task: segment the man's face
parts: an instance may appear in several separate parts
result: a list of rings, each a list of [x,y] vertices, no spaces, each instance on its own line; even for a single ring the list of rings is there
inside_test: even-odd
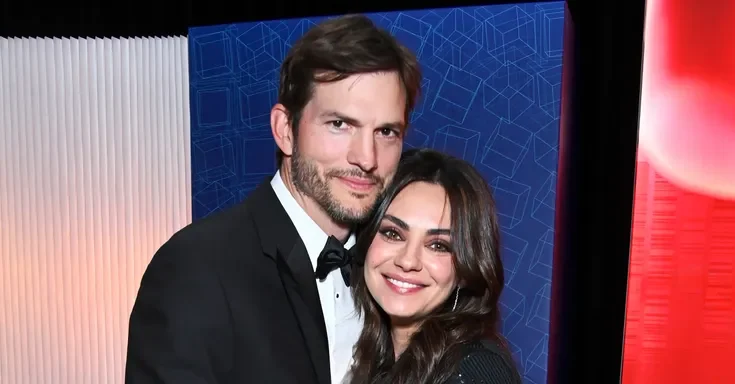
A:
[[[405,95],[398,75],[393,72],[354,75],[337,82],[316,84],[312,98],[303,110],[291,159],[291,171],[294,185],[300,192],[313,200],[336,221],[347,224],[359,223],[366,219],[380,194],[394,175],[402,152],[403,134],[406,125],[405,116]]]

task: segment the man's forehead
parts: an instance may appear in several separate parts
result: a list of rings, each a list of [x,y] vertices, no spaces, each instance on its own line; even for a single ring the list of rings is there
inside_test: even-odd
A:
[[[330,117],[346,117],[366,123],[385,124],[392,124],[399,123],[405,126],[405,114],[406,102],[402,92],[382,92],[378,89],[359,89],[359,83],[365,79],[359,76],[371,76],[367,75],[357,75],[332,83],[316,83],[309,105],[311,112],[317,116]]]
[[[315,82],[315,92],[329,94],[340,93],[354,95],[371,94],[377,91],[390,92],[396,94],[404,94],[403,89],[398,74],[391,72],[378,72],[374,73],[363,73],[350,75],[340,80],[324,82]]]

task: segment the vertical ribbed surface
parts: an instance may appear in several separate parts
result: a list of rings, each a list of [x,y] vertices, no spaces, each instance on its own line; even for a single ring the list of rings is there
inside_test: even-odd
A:
[[[690,191],[680,187],[663,177],[639,154],[637,166],[626,316],[623,373],[623,384],[666,384],[670,383],[727,384],[735,383],[735,371],[732,367],[735,356],[735,201],[720,199]]]
[[[155,251],[170,235],[190,221],[190,155],[187,41],[185,37],[132,39],[0,39],[0,384],[80,384],[123,383],[128,318],[143,271]]]

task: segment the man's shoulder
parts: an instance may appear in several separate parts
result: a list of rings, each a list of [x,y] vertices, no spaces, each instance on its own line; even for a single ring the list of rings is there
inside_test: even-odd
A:
[[[206,259],[217,259],[226,258],[237,253],[247,252],[248,245],[257,242],[257,238],[254,223],[248,209],[248,202],[246,200],[231,207],[226,208],[194,221],[174,233],[158,250],[154,258],[164,258],[174,257],[180,260],[185,259],[195,260]]]
[[[248,232],[248,227],[252,227],[252,221],[249,216],[247,200],[246,200],[235,205],[210,214],[202,218],[195,220],[172,235],[168,242],[181,243],[188,246],[195,246],[202,243],[209,244],[209,243],[220,244],[225,240],[232,237],[235,233],[242,234]]]
[[[190,224],[174,233],[158,250],[153,257],[152,264],[169,264],[175,261],[182,268],[199,268],[205,265],[213,266],[219,270],[242,266],[258,258],[250,257],[262,253],[264,246],[280,235],[270,233],[276,230],[283,230],[280,220],[288,218],[269,184],[263,183],[242,201],[234,205],[212,213],[203,218],[195,220]],[[279,215],[279,208],[284,214]]]

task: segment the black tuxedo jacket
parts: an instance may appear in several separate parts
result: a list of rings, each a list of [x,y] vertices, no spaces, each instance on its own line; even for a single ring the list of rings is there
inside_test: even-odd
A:
[[[234,207],[191,224],[177,233],[157,251],[144,274],[130,319],[125,384],[145,384],[154,383],[177,384],[271,383],[326,384],[330,383],[330,372],[327,336],[313,268],[304,245],[290,219],[277,198],[268,181],[259,186],[245,201]]]

